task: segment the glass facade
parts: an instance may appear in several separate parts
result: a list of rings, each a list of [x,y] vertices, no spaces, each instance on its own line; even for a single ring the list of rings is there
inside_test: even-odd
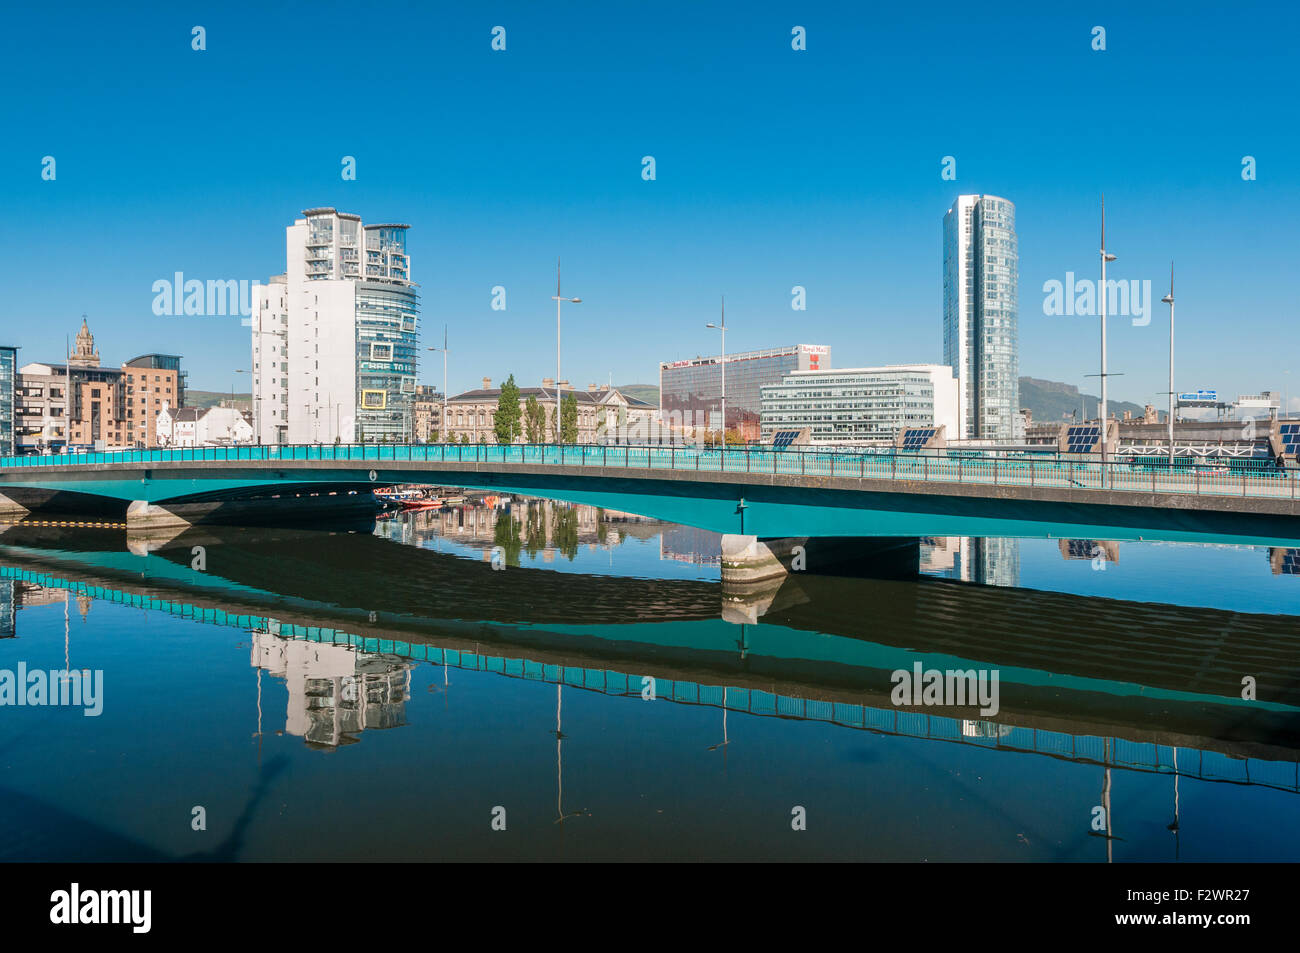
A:
[[[736,428],[742,423],[759,424],[761,412],[762,387],[778,383],[793,371],[827,369],[831,362],[829,346],[798,345],[791,347],[727,354],[725,364],[727,419],[727,428]],[[666,419],[675,414],[690,425],[717,427],[721,408],[723,365],[720,355],[684,361],[660,363],[660,411]]]
[[[0,455],[12,455],[15,451],[15,393],[17,369],[17,347],[0,347]]]
[[[413,427],[418,354],[418,295],[413,287],[386,283],[358,282],[356,292],[356,361],[357,375],[356,438],[366,442],[409,441]]]
[[[1018,366],[1018,242],[1015,229],[1015,205],[1007,200],[988,195],[961,195],[944,218],[944,361],[953,368],[960,386],[961,437],[1007,440],[1015,439],[1015,417],[1019,411]]]
[[[942,408],[945,397],[951,403],[952,385],[948,368],[888,367],[798,374],[762,389],[761,440],[768,444],[777,431],[809,429],[812,442],[857,444],[890,443],[903,427],[924,427],[943,423],[947,413],[955,413],[955,408]],[[935,372],[949,379],[949,392],[936,394]]]

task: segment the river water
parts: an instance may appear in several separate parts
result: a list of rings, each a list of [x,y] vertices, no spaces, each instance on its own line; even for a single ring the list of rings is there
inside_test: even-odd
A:
[[[689,859],[976,860],[1300,860],[1300,551],[1098,540],[934,538],[864,541],[861,557],[818,566],[812,540],[806,569],[751,592],[721,585],[718,536],[689,528],[545,500],[504,501],[307,528],[196,527],[170,541],[130,539],[123,528],[17,525],[0,531],[0,693],[6,671],[15,694],[0,709],[0,857],[7,860]],[[895,686],[918,670],[996,675],[996,707],[949,697],[899,704]],[[15,704],[20,670],[54,672],[45,704]]]

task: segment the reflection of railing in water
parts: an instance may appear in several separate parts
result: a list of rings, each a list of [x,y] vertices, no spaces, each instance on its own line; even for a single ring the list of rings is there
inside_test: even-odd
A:
[[[985,748],[1049,756],[1079,763],[1196,778],[1201,780],[1256,785],[1300,793],[1300,762],[1237,759],[1215,752],[1180,747],[1179,768],[1174,767],[1174,747],[1101,736],[1078,736],[1060,732],[966,720],[933,714],[787,696],[754,689],[703,685],[689,681],[655,678],[655,697],[679,703],[726,709],[758,716],[822,722],[882,734],[978,745]],[[643,677],[615,672],[497,657],[427,646],[411,646],[427,653],[412,657],[465,670],[486,671],[511,677],[555,683],[614,696],[642,696]],[[366,646],[385,640],[363,639]]]
[[[1257,785],[1300,794],[1300,762],[1231,757],[1222,753],[1129,740],[1115,736],[1076,735],[1065,732],[986,722],[974,722],[944,715],[777,694],[761,690],[655,677],[655,697],[681,704],[705,706],[759,716],[821,722],[881,734],[975,745],[984,748],[1042,755],[1073,762],[1222,782]],[[4,568],[3,576],[23,578],[51,588],[66,588],[75,593],[126,606],[162,612],[190,620],[250,630],[269,630],[283,638],[347,645],[361,652],[562,685],[619,697],[641,697],[645,677],[619,672],[474,653],[408,641],[360,636],[329,627],[292,624],[264,616],[234,613],[62,579],[43,573]]]

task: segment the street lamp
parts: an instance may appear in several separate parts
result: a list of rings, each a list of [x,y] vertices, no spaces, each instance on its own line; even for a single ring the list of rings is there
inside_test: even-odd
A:
[[[707,328],[720,330],[721,334],[721,407],[722,439],[723,446],[725,449],[727,428],[726,415],[725,366],[726,355],[725,346],[725,334],[726,330],[725,317],[725,295],[721,299],[721,318],[719,324],[708,323]]]
[[[254,414],[254,427],[260,431],[259,427],[258,416],[256,412],[256,404],[253,400],[252,390],[255,386],[255,382],[252,382],[251,373],[250,369],[235,369],[234,374],[250,374],[250,399],[251,409]],[[235,402],[235,387],[232,379],[231,404],[231,410],[236,409]],[[234,428],[232,424],[231,431],[231,442],[234,443]]]
[[[561,362],[561,307],[563,302],[580,303],[582,299],[578,297],[567,298],[562,296],[561,289],[561,281],[560,260],[557,256],[557,294],[551,298],[556,301],[557,311],[557,365],[556,388],[556,410],[555,427],[556,443],[560,444],[562,440],[561,417],[562,413]]]
[[[1169,331],[1170,335],[1169,346],[1169,397],[1168,410],[1169,460],[1172,467],[1174,460],[1174,419],[1175,405],[1174,382],[1174,285],[1173,264],[1171,260],[1170,292],[1160,300],[1169,305],[1170,319]]]
[[[1105,466],[1107,459],[1108,415],[1107,386],[1106,305],[1107,301],[1106,264],[1117,259],[1106,251],[1105,240],[1104,194],[1101,201],[1101,247],[1100,251],[1101,269],[1101,282],[1098,292],[1100,306],[1101,330],[1101,392],[1099,408],[1101,439],[1102,486],[1105,486]]]
[[[447,369],[447,356],[448,352],[447,339],[447,326],[444,324],[444,343],[442,347],[427,347],[427,350],[433,352],[442,351],[444,358],[444,389],[443,412],[441,425],[441,429],[444,443],[447,442],[448,412]]]

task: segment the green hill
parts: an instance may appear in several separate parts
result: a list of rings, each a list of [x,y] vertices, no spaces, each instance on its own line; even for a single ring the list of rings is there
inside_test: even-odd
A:
[[[659,407],[659,390],[658,385],[644,384],[632,384],[630,385],[617,385],[616,389],[628,397],[641,400]]]
[[[1083,405],[1085,418],[1095,418],[1098,413],[1099,396],[1080,393],[1078,386],[1028,377],[1019,377],[1020,408],[1031,410],[1034,423],[1046,423],[1060,421],[1073,411],[1077,415]],[[1135,403],[1110,400],[1108,404],[1108,413],[1121,418],[1126,410],[1139,417],[1144,413],[1144,407]]]
[[[190,389],[186,389],[184,396],[185,405],[189,407],[206,408],[218,406],[222,401],[230,402],[232,396],[230,392],[218,392]],[[233,396],[240,409],[249,409],[251,405],[251,393],[235,393]]]

